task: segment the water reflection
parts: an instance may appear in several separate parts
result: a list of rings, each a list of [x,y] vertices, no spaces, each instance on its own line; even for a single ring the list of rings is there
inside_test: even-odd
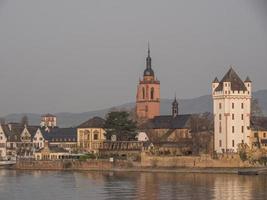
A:
[[[245,199],[267,199],[267,176],[244,176],[220,174],[193,174],[171,173],[140,173],[118,172],[70,172],[48,171],[14,171],[0,170],[0,199],[9,200],[18,200],[38,199],[42,200],[51,199],[64,200],[73,199],[77,200],[92,199],[175,199]]]

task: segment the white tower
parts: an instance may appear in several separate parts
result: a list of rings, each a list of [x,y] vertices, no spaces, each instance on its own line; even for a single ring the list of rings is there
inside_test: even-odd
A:
[[[217,78],[213,81],[212,86],[213,107],[214,119],[214,149],[217,153],[236,152],[238,147],[238,144],[243,143],[249,144],[250,121],[251,105],[251,82],[248,76],[244,82],[243,82],[236,73],[231,66],[231,68],[219,83]]]

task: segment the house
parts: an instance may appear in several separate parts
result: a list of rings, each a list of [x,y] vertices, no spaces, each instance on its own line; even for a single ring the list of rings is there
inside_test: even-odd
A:
[[[42,147],[44,145],[45,141],[49,142],[49,145],[52,146],[56,146],[60,148],[62,148],[70,152],[73,152],[77,150],[77,139],[76,128],[55,128],[48,131],[39,131],[37,136],[36,134],[36,139],[40,138],[39,139],[39,141],[43,141],[39,143]]]
[[[54,115],[48,113],[48,114],[43,115],[41,116],[41,120],[40,127],[47,127],[52,128],[57,127],[57,117]]]
[[[6,157],[6,149],[7,137],[3,127],[5,125],[1,125],[0,123],[0,159],[5,159]]]
[[[50,146],[47,140],[44,144],[44,148],[40,149],[35,152],[34,153],[34,159],[37,160],[57,160],[69,158],[70,155],[68,151],[64,149],[57,146]]]
[[[251,130],[249,140],[249,146],[252,148],[261,148],[267,150],[267,117],[251,117]]]
[[[104,126],[105,120],[99,117],[94,117],[81,124],[77,127],[77,133],[78,147],[81,151],[90,152],[98,152],[100,146],[103,141],[105,141],[105,133]]]

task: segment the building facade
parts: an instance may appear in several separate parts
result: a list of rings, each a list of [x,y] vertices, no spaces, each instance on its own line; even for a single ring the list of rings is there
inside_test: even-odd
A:
[[[106,140],[105,136],[105,132],[104,127],[105,120],[99,117],[95,117],[91,119],[90,119],[87,121],[78,126],[77,131],[77,142],[78,148],[80,151],[87,152],[98,152],[99,149],[102,144],[102,142]]]
[[[48,127],[52,128],[57,127],[57,120],[56,116],[55,116],[51,114],[45,114],[47,115],[42,115],[41,117],[41,121],[40,126],[43,127]]]
[[[156,116],[160,116],[160,81],[157,80],[155,76],[154,72],[152,68],[152,60],[150,56],[150,50],[148,47],[148,55],[146,59],[146,69],[144,70],[143,79],[139,81],[138,88],[137,86],[136,105],[136,113],[137,119],[151,119]]]
[[[252,85],[251,80],[247,77],[246,81],[242,81],[232,67],[231,67],[220,82],[218,81],[217,76],[212,84],[213,109],[214,119],[214,150],[218,153],[237,152],[238,144],[243,143],[249,144],[250,126],[251,103]]]

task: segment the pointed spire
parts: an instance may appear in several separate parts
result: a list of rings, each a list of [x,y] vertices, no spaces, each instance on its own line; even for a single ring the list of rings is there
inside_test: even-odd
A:
[[[216,76],[213,82],[214,83],[219,83],[219,81],[217,77]]]
[[[252,82],[250,78],[248,77],[250,76],[247,76],[244,82],[246,83],[247,82]]]
[[[150,50],[150,45],[148,41],[148,55],[146,59],[146,68],[149,69],[151,68],[151,63]]]
[[[178,104],[176,96],[176,92],[175,94],[174,101],[173,100],[172,107],[172,116],[175,117],[178,115]]]

